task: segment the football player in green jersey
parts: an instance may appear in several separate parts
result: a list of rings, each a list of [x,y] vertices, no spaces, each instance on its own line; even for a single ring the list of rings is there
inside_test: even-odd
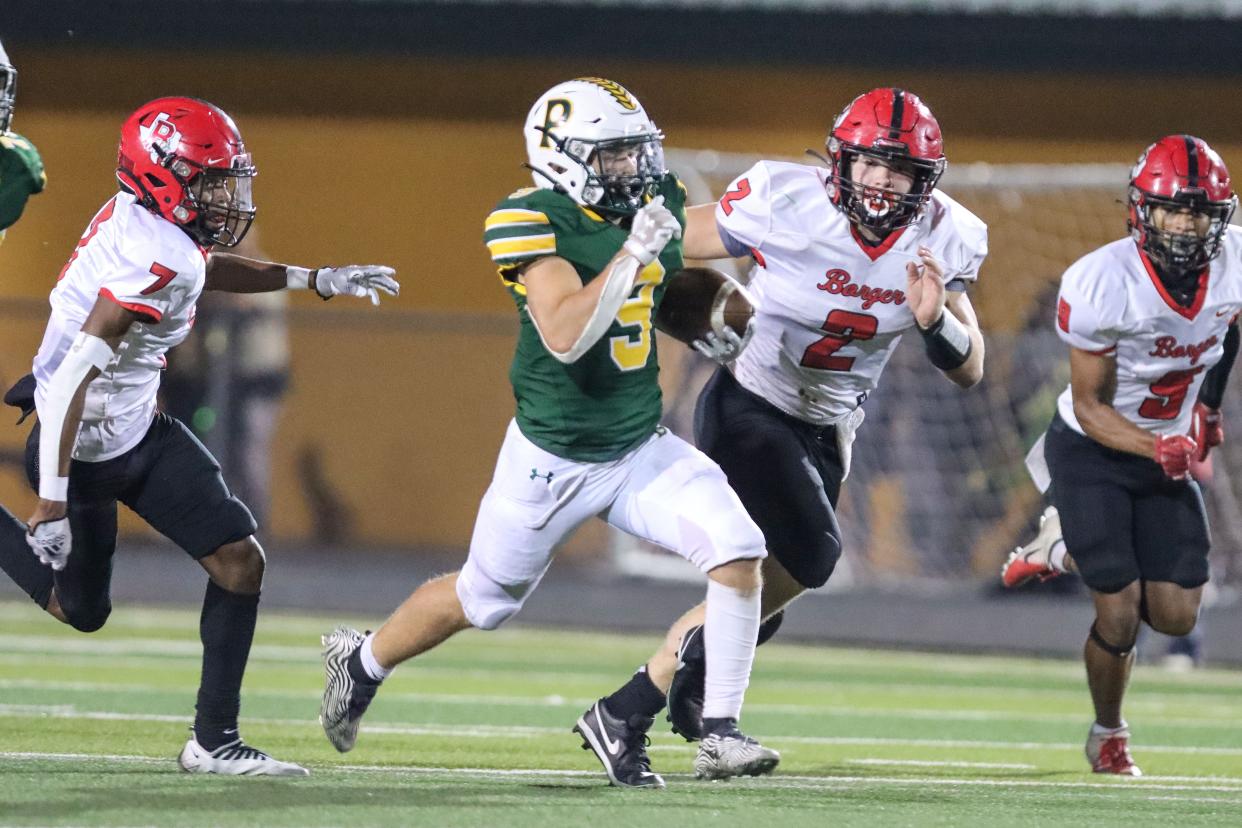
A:
[[[556,85],[536,101],[525,124],[526,156],[536,184],[501,201],[485,222],[485,241],[522,322],[510,376],[517,403],[489,488],[480,505],[468,559],[461,571],[424,583],[373,636],[341,627],[324,637],[326,678],[320,721],[330,741],[341,752],[353,748],[361,716],[390,670],[466,628],[494,629],[517,612],[544,575],[556,546],[581,524],[597,515],[619,528],[675,551],[707,573],[708,655],[704,725],[707,732],[694,763],[698,776],[712,778],[765,773],[776,766],[780,755],[741,733],[737,724],[753,658],[759,615],[759,562],[766,555],[763,537],[713,461],[657,424],[662,411],[653,317],[662,299],[666,275],[682,267],[683,188],[664,166],[660,132],[626,88],[602,78],[581,78]],[[645,752],[646,733],[665,697],[642,671],[628,687],[650,715],[613,716],[603,698],[581,715],[574,729],[600,760],[612,785],[662,788]],[[721,360],[736,354],[743,342],[708,342]]]
[[[32,142],[10,130],[16,94],[17,72],[0,43],[0,241],[4,237],[6,229],[19,219],[29,197],[42,191],[46,184],[46,177],[40,155]]]

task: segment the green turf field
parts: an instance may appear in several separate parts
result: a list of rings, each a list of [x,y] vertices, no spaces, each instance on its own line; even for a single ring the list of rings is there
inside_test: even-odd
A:
[[[758,658],[743,725],[785,757],[770,779],[701,783],[690,776],[693,749],[664,729],[653,735],[652,760],[670,784],[666,791],[612,790],[569,728],[591,700],[615,687],[648,653],[656,638],[523,630],[465,634],[391,678],[372,707],[354,752],[338,756],[315,723],[322,680],[317,639],[336,619],[268,614],[262,617],[243,696],[242,734],[258,747],[312,768],[310,778],[277,780],[190,777],[174,763],[191,718],[199,665],[197,613],[119,607],[104,631],[88,636],[70,631],[23,604],[0,604],[0,825],[351,826],[593,826],[1090,825],[1242,825],[1242,672],[1209,670],[1180,676],[1141,666],[1136,670],[1128,711],[1143,779],[1102,778],[1086,772],[1081,747],[1091,717],[1080,667],[1075,663],[767,645]]]

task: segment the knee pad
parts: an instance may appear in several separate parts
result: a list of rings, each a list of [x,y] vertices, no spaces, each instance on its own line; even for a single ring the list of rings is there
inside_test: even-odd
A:
[[[491,630],[497,628],[521,609],[534,584],[530,583],[503,585],[492,579],[468,559],[457,578],[456,592],[466,618],[475,627],[482,630]]]
[[[1133,651],[1134,645],[1133,641],[1124,646],[1115,645],[1107,641],[1099,632],[1097,628],[1097,623],[1093,622],[1089,634],[1090,640],[1107,653],[1119,658],[1127,658]]]

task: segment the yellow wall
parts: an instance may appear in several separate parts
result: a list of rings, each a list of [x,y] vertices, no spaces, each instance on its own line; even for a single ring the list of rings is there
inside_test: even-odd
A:
[[[511,302],[498,285],[481,242],[481,220],[500,197],[526,181],[519,130],[529,101],[556,79],[586,73],[612,73],[638,91],[669,136],[668,144],[790,155],[820,145],[831,115],[856,91],[884,82],[909,83],[937,106],[953,161],[1129,161],[1157,131],[1201,128],[1230,158],[1242,159],[1242,122],[1233,89],[1224,81],[1134,83],[1124,79],[1000,78],[976,74],[893,79],[858,72],[658,67],[560,66],[479,62],[465,67],[425,60],[248,58],[215,61],[208,75],[221,91],[211,96],[233,111],[260,170],[256,194],[264,250],[275,259],[309,265],[378,260],[398,267],[403,294],[378,310],[294,296],[292,382],[279,427],[271,533],[296,539],[310,530],[296,469],[297,456],[307,445],[319,448],[337,491],[356,513],[359,542],[464,546],[513,402],[505,377],[515,327]],[[20,55],[23,85],[15,126],[41,147],[50,183],[0,250],[1,297],[37,308],[88,220],[113,190],[116,131],[128,109],[157,93],[206,91],[166,82],[123,53]],[[40,334],[41,319],[0,312],[0,378],[11,380],[24,371]],[[985,320],[990,303],[1002,314],[1026,274],[1008,272],[979,292]],[[31,501],[14,474],[0,475],[0,500],[22,513]],[[0,421],[0,448],[16,448],[20,434]],[[443,312],[430,320],[415,311]]]

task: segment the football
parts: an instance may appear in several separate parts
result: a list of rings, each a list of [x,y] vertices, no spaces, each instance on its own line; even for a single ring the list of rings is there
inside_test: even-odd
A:
[[[754,307],[740,284],[720,271],[705,267],[688,267],[671,274],[666,280],[667,286],[655,317],[655,327],[687,345],[709,332],[720,334],[726,325],[742,337],[754,313]]]

